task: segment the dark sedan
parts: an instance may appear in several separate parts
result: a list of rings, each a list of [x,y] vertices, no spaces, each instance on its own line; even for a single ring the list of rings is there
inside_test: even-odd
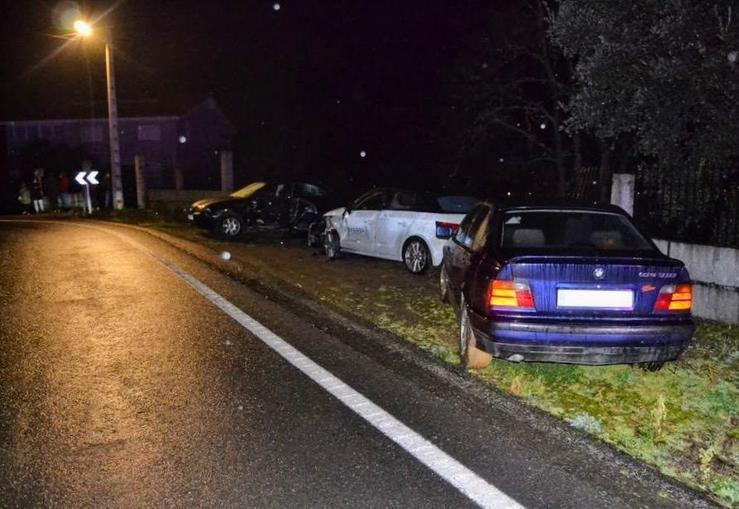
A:
[[[235,238],[247,231],[292,230],[306,233],[315,221],[320,221],[322,213],[334,207],[339,201],[325,189],[315,184],[254,182],[241,189],[223,197],[203,199],[193,203],[188,212],[188,220],[194,225],[208,229],[225,238]]]
[[[688,273],[682,262],[663,255],[650,240],[639,231],[625,212],[617,207],[497,207],[484,202],[467,215],[445,249],[440,276],[441,296],[458,309],[460,351],[464,364],[471,369],[485,367],[494,356],[516,362],[529,361],[592,364],[642,363],[648,369],[658,369],[667,361],[676,359],[690,343],[694,328],[691,316],[692,292]]]

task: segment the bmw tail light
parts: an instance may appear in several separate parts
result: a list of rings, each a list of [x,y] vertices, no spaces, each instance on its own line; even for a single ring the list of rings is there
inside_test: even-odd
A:
[[[500,307],[509,308],[530,309],[534,309],[534,301],[528,282],[516,280],[512,281],[508,280],[493,280],[489,283],[488,292],[488,305],[494,308]]]
[[[679,284],[675,285],[665,285],[661,288],[654,306],[654,311],[667,311],[690,312],[692,305],[692,286],[689,284]]]
[[[442,239],[448,239],[455,234],[459,226],[458,224],[440,221],[436,221],[436,237]]]

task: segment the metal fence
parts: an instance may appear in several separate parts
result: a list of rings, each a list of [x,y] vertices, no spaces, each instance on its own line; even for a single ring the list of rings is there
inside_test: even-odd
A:
[[[739,248],[739,169],[712,170],[704,169],[692,172],[675,171],[671,172],[654,168],[642,168],[636,174],[636,192],[634,210],[634,216],[639,225],[651,236],[663,239],[718,246]]]

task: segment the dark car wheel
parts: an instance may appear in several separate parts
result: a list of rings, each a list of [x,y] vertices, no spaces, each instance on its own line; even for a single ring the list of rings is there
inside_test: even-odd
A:
[[[441,301],[445,303],[450,303],[449,277],[443,262],[440,269],[439,284],[439,296]]]
[[[418,238],[410,238],[405,244],[402,252],[404,264],[409,271],[414,274],[422,274],[426,272],[431,264],[431,257],[430,252],[424,241]]]
[[[463,294],[460,298],[460,329],[459,346],[462,365],[467,369],[483,369],[489,365],[492,360],[492,356],[476,347],[476,338],[473,330],[471,326]]]
[[[243,223],[242,219],[233,214],[227,214],[218,222],[217,232],[219,236],[229,239],[235,239],[242,233]]]
[[[289,205],[288,217],[289,227],[298,231],[305,231],[309,229],[310,225],[309,219],[312,214],[309,213],[310,210],[317,210],[315,206],[306,200],[299,198],[294,198]]]
[[[323,245],[323,232],[325,228],[325,223],[322,221],[317,221],[312,223],[308,226],[307,239],[307,245],[312,248],[319,247]]]
[[[325,235],[324,240],[324,247],[326,255],[329,260],[333,260],[337,259],[340,255],[340,240],[337,231],[330,231]]]

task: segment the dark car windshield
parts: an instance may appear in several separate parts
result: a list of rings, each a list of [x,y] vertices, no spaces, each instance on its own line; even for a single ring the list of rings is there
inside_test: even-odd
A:
[[[652,247],[627,218],[619,214],[601,211],[553,210],[533,210],[509,211],[504,214],[500,245],[504,250],[543,251],[568,251],[635,252],[654,251]]]

